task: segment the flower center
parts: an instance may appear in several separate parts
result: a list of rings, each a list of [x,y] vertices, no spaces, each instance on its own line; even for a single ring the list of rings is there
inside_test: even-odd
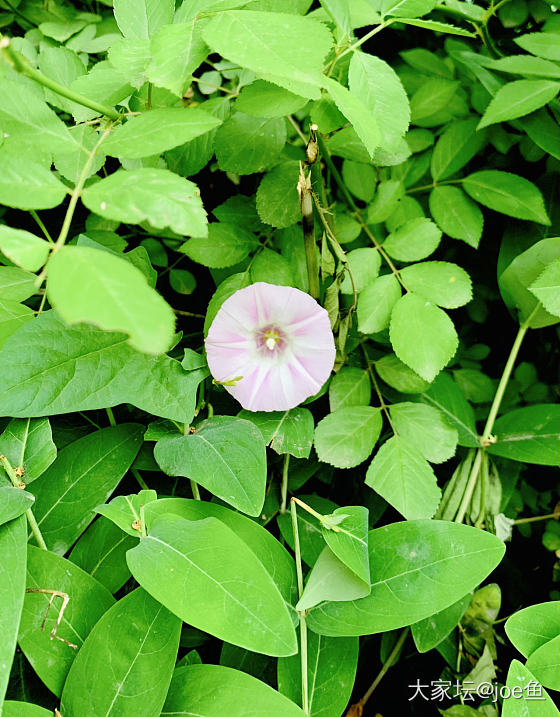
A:
[[[256,331],[255,337],[258,354],[264,359],[275,360],[283,354],[287,344],[286,338],[282,330],[274,326],[269,325],[261,328]]]
[[[276,347],[280,340],[279,333],[275,330],[267,329],[263,336],[263,340],[264,344],[269,351],[274,351]]]

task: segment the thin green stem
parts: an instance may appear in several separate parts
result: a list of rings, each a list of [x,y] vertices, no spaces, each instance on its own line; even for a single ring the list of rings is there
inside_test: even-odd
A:
[[[459,179],[445,180],[440,181],[436,181],[429,184],[410,188],[405,191],[405,194],[412,194],[424,191],[428,191],[440,186],[455,184],[460,184],[464,182],[464,177]]]
[[[24,75],[70,100],[89,108],[106,116],[114,120],[120,119],[120,115],[115,109],[95,101],[75,92],[52,79],[33,67],[29,61],[22,55],[11,47],[10,39],[3,36],[0,40],[0,55],[18,72]]]
[[[286,453],[284,457],[282,476],[281,493],[281,500],[280,513],[285,513],[287,504],[288,482],[289,468],[290,454]]]
[[[515,525],[530,523],[550,519],[560,520],[560,514],[557,512],[549,514],[540,516],[536,516],[514,520],[513,523]]]
[[[138,470],[139,469],[131,468],[131,472],[135,478],[139,485],[142,490],[147,490],[150,488],[149,487],[145,481]]]
[[[35,221],[41,229],[46,238],[50,243],[55,243],[36,211],[31,209],[29,212]]]
[[[48,550],[47,546],[31,508],[30,508],[25,511],[25,513],[28,523],[39,547],[44,550]],[[20,489],[25,488],[25,485],[21,479],[17,475],[8,458],[4,455],[0,455],[0,463],[4,469],[14,487]]]
[[[408,635],[410,628],[406,627],[402,631],[393,649],[377,675],[366,692],[360,700],[358,704],[363,708],[389,669],[394,663],[400,652]]]
[[[197,483],[194,480],[190,479],[190,484],[192,492],[193,498],[200,501],[201,497],[199,487]]]
[[[107,407],[105,410],[110,424],[112,426],[116,426],[117,424],[111,407]]]
[[[458,510],[454,521],[461,524],[465,516],[473,494],[477,481],[482,460],[482,455],[483,451],[482,448],[477,450],[469,478]]]
[[[308,678],[307,657],[307,632],[305,616],[305,611],[298,611],[299,624],[300,628],[300,649],[301,671],[302,703],[302,708],[305,714],[309,714]],[[296,504],[296,500],[292,499],[290,506],[291,512],[296,568],[298,592],[298,596],[300,600],[303,593],[303,576],[298,524]]]
[[[338,56],[337,61],[346,55],[356,50],[364,43],[383,30],[390,26],[393,22],[398,22],[399,18],[390,18],[379,25],[354,43],[345,50]]]

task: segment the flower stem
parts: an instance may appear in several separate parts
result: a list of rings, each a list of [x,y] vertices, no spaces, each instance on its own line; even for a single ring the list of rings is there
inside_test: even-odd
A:
[[[190,484],[192,492],[193,498],[196,500],[200,501],[201,499],[200,491],[198,485],[194,480],[190,479]]]
[[[30,508],[25,511],[26,517],[33,534],[39,547],[47,551],[48,549],[37,522],[31,508]],[[0,461],[13,486],[21,489],[25,487],[25,486],[16,474],[8,458],[4,455],[0,455]]]
[[[139,485],[142,490],[147,490],[150,488],[149,487],[145,481],[138,470],[139,469],[131,468],[131,472],[135,478]]]
[[[281,495],[281,500],[280,513],[285,513],[287,504],[288,481],[290,454],[286,453],[284,457],[282,476]]]
[[[309,714],[308,678],[307,659],[307,632],[305,616],[305,611],[298,611],[299,624],[300,628],[300,649],[301,671],[302,703],[302,708],[305,714]],[[290,506],[295,549],[295,556],[298,591],[298,596],[300,600],[303,592],[303,577],[298,525],[296,504],[296,500],[292,498]]]

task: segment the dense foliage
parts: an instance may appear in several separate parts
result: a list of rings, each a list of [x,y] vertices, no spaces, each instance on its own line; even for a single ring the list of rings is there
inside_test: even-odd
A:
[[[133,0],[0,0],[0,711],[4,717],[153,717],[183,714],[213,717],[446,713],[451,717],[552,717],[559,714],[550,695],[559,689],[559,612],[558,395],[559,247],[553,231],[560,156],[557,132],[559,14],[548,0],[320,0]],[[328,312],[322,342],[336,347],[334,371],[317,393],[285,410],[273,411],[274,380],[264,392],[258,366],[250,403],[243,410],[232,395],[243,375],[210,375],[204,341],[224,302],[258,282],[269,297],[285,295],[270,284],[306,292]],[[296,368],[313,386],[314,345]],[[265,354],[284,338],[271,325],[263,336]]]

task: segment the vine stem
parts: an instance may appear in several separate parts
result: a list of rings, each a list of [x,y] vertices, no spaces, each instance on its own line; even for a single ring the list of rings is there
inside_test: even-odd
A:
[[[300,649],[301,671],[302,703],[302,708],[305,714],[309,715],[308,677],[307,658],[307,630],[305,616],[305,611],[297,611],[300,629]],[[297,516],[296,501],[292,498],[290,505],[293,532],[295,548],[295,556],[298,591],[298,596],[300,600],[303,592],[303,578],[301,554]]]
[[[33,534],[39,547],[44,550],[48,550],[47,546],[31,508],[30,508],[25,511],[26,517]],[[16,474],[8,458],[4,455],[0,455],[0,461],[12,484],[16,488],[23,489],[25,486]]]
[[[282,476],[281,493],[281,500],[280,513],[286,513],[287,500],[288,486],[289,464],[290,458],[290,454],[286,453],[284,457]]]

